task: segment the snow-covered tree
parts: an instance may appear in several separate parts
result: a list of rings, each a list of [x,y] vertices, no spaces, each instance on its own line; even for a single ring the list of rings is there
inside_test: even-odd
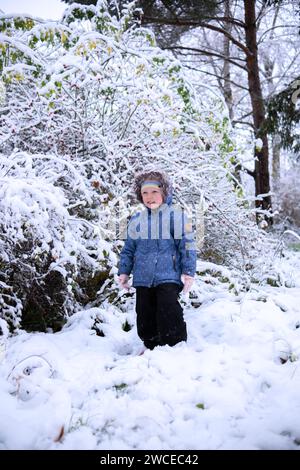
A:
[[[120,19],[111,16],[104,0],[93,6],[72,5],[66,10],[63,23],[51,22],[40,23],[33,19],[2,16],[2,59],[4,91],[0,113],[0,140],[3,153],[1,160],[1,177],[3,196],[0,208],[3,228],[1,241],[4,255],[1,267],[6,288],[17,298],[13,301],[1,298],[7,312],[13,302],[13,324],[20,316],[20,301],[27,312],[36,310],[30,292],[42,292],[52,272],[59,272],[60,284],[57,292],[47,293],[48,298],[59,295],[58,312],[62,318],[79,303],[116,297],[113,276],[116,271],[116,257],[119,247],[116,219],[122,223],[132,211],[130,184],[136,171],[156,167],[167,171],[173,179],[175,200],[202,214],[201,199],[204,191],[206,212],[206,243],[201,256],[234,266],[251,278],[259,263],[253,261],[253,252],[262,248],[262,235],[257,228],[240,184],[235,178],[235,167],[238,157],[232,138],[226,105],[207,85],[197,83],[183,71],[181,64],[169,53],[157,48],[152,32],[134,24],[130,4]],[[13,267],[24,263],[17,277]],[[57,327],[49,321],[45,326]]]

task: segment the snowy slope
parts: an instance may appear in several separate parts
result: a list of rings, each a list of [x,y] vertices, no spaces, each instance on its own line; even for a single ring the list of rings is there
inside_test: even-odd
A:
[[[2,357],[0,373],[0,449],[213,449],[300,449],[300,363],[300,255],[295,253],[280,266],[293,280],[291,288],[264,287],[257,292],[251,291],[238,298],[228,292],[228,283],[215,288],[214,296],[206,297],[199,308],[185,307],[189,336],[187,344],[180,344],[172,348],[166,346],[138,355],[142,345],[133,328],[130,332],[122,331],[124,321],[134,322],[134,309],[125,314],[113,308],[95,308],[75,314],[61,332],[56,334],[24,333],[2,341]],[[106,337],[98,336],[92,327],[96,319]]]

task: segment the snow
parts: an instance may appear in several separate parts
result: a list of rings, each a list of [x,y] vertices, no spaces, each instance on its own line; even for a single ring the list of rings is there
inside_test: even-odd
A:
[[[37,19],[24,28],[6,21],[0,39],[14,51],[4,69],[0,89],[3,123],[0,134],[4,154],[0,156],[0,209],[2,222],[0,272],[0,345],[0,449],[162,449],[300,449],[299,359],[300,355],[300,255],[287,252],[282,260],[277,259],[285,241],[292,238],[296,250],[299,234],[287,229],[278,240],[268,240],[249,215],[253,195],[246,195],[236,178],[234,161],[253,166],[253,146],[260,147],[262,142],[237,126],[232,130],[225,101],[210,82],[185,69],[171,54],[154,46],[154,35],[147,30],[123,27],[130,17],[129,10],[120,21],[100,12],[103,3],[82,9],[95,12],[96,17],[81,22],[70,15],[77,5],[69,6],[63,23]],[[124,291],[117,292],[117,222],[121,215],[122,225],[135,208],[127,206],[128,185],[135,171],[154,168],[158,163],[172,177],[178,202],[190,201],[191,206],[205,199],[207,251],[227,267],[201,261],[191,297],[182,296],[188,330],[188,341],[171,348],[167,346],[144,351],[135,329],[134,298]],[[28,333],[19,329],[23,303],[32,288],[32,279],[42,280],[48,271],[48,258],[52,270],[60,271],[67,284],[65,316],[74,312],[60,333]],[[100,270],[108,275],[95,296],[84,295],[81,305],[91,301],[81,312],[74,293],[81,293],[80,273],[91,280]],[[235,95],[237,117],[248,114],[246,100],[239,91]],[[296,64],[290,69],[287,62],[296,55],[276,53],[286,59],[278,69],[280,77],[285,69],[296,75]],[[292,191],[294,204],[287,200],[285,211],[298,204],[297,191]],[[32,243],[32,251],[20,250],[26,241]],[[11,273],[15,266],[21,267],[22,278]],[[10,335],[5,320],[10,320],[15,330]],[[104,20],[103,33],[98,33],[98,19]],[[274,33],[273,50],[278,51],[278,36]],[[296,51],[298,42],[293,39],[289,46]],[[128,333],[122,328],[129,324],[134,326]],[[201,247],[204,233],[199,223]],[[291,193],[287,178],[286,193]],[[239,73],[235,78],[244,85]],[[204,63],[203,72],[210,71]]]
[[[1,0],[1,8],[6,12],[11,11],[9,12],[15,11],[19,13],[12,13],[5,15],[0,15],[2,16],[10,18],[11,16],[20,17],[20,15],[26,15],[27,18],[32,18],[36,19],[40,15],[39,21],[45,21],[42,19],[51,18],[56,19],[61,16],[66,6],[67,5],[59,0],[44,0],[38,3],[34,0],[27,0],[25,3],[21,0]]]
[[[236,449],[298,449],[300,438],[300,401],[299,397],[300,377],[299,359],[300,353],[300,284],[297,280],[292,288],[264,286],[236,296],[228,292],[228,284],[209,285],[215,296],[206,297],[200,307],[193,307],[191,302],[185,305],[185,316],[188,328],[188,341],[172,347],[166,346],[138,355],[144,349],[134,327],[127,333],[121,328],[124,322],[134,323],[134,300],[128,303],[128,310],[124,312],[109,304],[76,312],[60,333],[20,333],[10,337],[3,327],[0,374],[0,449],[128,449],[165,450]],[[280,261],[281,271],[299,280],[300,253],[292,253]],[[105,336],[99,336],[92,327],[95,323]],[[210,263],[203,263],[202,270]]]

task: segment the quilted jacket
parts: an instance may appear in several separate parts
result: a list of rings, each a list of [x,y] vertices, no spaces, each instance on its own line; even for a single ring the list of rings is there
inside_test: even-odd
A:
[[[181,279],[182,274],[194,276],[196,268],[196,250],[194,237],[194,233],[191,228],[191,224],[187,223],[187,219],[183,211],[180,209],[172,207],[172,198],[170,194],[164,203],[157,209],[150,209],[146,208],[132,217],[128,225],[126,241],[120,255],[120,261],[118,274],[133,274],[133,286],[154,287],[162,283],[173,282],[183,286]]]

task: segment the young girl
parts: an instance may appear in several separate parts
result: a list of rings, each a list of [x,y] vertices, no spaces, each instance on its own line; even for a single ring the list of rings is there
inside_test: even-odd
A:
[[[145,210],[133,216],[128,225],[127,238],[120,255],[120,261],[118,274],[120,286],[129,290],[128,278],[133,271],[133,285],[136,289],[137,332],[147,348],[152,349],[156,346],[167,344],[171,346],[187,339],[186,325],[183,316],[183,311],[178,299],[179,291],[188,292],[192,285],[196,267],[196,254],[194,236],[191,227],[187,222],[182,210],[172,208],[171,185],[165,174],[159,171],[143,172],[135,178],[134,187],[137,200],[145,205]]]

